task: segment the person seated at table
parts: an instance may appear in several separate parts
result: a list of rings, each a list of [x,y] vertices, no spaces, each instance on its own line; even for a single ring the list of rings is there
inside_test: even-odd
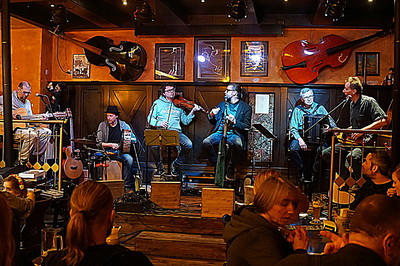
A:
[[[107,245],[106,238],[110,235],[114,219],[113,198],[110,190],[105,184],[96,182],[89,179],[74,189],[70,199],[70,219],[67,226],[66,237],[66,248],[60,251],[50,252],[43,262],[41,266],[52,265],[123,265],[152,265],[148,258],[140,252],[132,251],[120,245]]]
[[[289,233],[285,239],[280,229],[298,218],[298,210],[302,196],[301,198],[301,190],[288,180],[280,177],[271,176],[260,185],[254,199],[254,205],[250,205],[235,211],[230,222],[225,226],[223,237],[228,246],[227,255],[227,261],[228,265],[273,265],[288,255],[295,253],[305,253],[308,245],[308,240],[307,235],[304,229],[299,228]]]
[[[392,177],[393,187],[388,189],[387,192],[387,196],[392,197],[396,197],[394,198],[400,197],[400,164],[396,166],[395,169],[392,173]]]
[[[366,180],[366,181],[359,190],[356,191],[355,199],[350,205],[350,209],[354,210],[360,202],[368,196],[375,194],[379,194],[386,195],[388,189],[392,187],[392,181],[389,176],[390,168],[390,157],[386,152],[382,151],[373,151],[366,156],[365,160],[362,164],[362,172]]]
[[[376,194],[366,198],[358,205],[350,222],[350,232],[341,238],[333,233],[321,231],[321,234],[331,239],[334,242],[326,244],[324,251],[324,255],[315,255],[299,254],[291,255],[280,261],[277,266],[285,266],[322,265],[326,266],[333,265],[360,266],[372,265],[371,266],[399,265],[400,259],[400,206],[398,200],[382,195]]]

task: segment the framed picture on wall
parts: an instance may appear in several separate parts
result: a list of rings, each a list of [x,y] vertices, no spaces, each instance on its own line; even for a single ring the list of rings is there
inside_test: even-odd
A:
[[[75,78],[90,78],[90,64],[87,59],[85,55],[81,54],[74,54],[73,57],[73,70],[72,77]]]
[[[369,76],[379,76],[380,70],[380,53],[378,52],[356,52],[356,75],[361,76],[362,76],[364,72],[364,68],[366,68],[366,75]]]
[[[155,80],[181,80],[185,78],[185,43],[159,43],[155,45]]]
[[[240,71],[240,75],[245,77],[246,76],[250,77],[257,76],[268,76],[268,42],[264,41],[241,41],[241,56]]]
[[[195,64],[194,68],[195,70],[195,81],[218,81],[229,82],[229,73],[230,51],[230,37],[213,38],[197,37],[195,39],[195,54],[194,58]]]

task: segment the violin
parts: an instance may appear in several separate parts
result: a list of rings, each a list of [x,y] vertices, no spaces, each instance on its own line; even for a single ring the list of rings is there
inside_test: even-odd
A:
[[[182,109],[191,111],[194,107],[196,103],[193,101],[188,100],[183,97],[179,95],[176,95],[172,102],[177,107]],[[200,106],[201,109],[199,110],[205,113],[208,113],[204,108]]]
[[[376,37],[381,37],[387,34],[387,31],[381,31],[372,35],[352,41],[349,41],[342,37],[337,35],[329,35],[322,37],[318,44],[311,44],[304,40],[295,41],[287,45],[284,49],[282,55],[282,60],[283,66],[280,70],[284,70],[289,78],[294,82],[300,84],[305,84],[316,80],[321,69],[327,66],[334,67],[338,67],[345,63],[351,52],[351,48],[362,43],[370,40]]]

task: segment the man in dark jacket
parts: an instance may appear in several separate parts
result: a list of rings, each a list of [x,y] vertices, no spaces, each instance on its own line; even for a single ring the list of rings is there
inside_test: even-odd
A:
[[[400,206],[398,200],[382,195],[372,195],[360,203],[356,209],[350,223],[350,231],[349,236],[342,239],[336,236],[336,238],[332,237],[333,242],[324,251],[325,255],[309,255],[305,254],[297,255],[290,255],[281,261],[276,265],[283,266],[290,266],[294,265],[299,266],[305,265],[322,266],[334,266],[338,265],[355,266],[381,266],[388,265],[390,266],[399,265],[400,261]]]
[[[242,96],[242,90],[239,84],[230,83],[225,90],[225,101],[219,103],[217,107],[211,110],[208,117],[211,123],[215,125],[213,133],[205,139],[203,141],[203,146],[209,153],[211,163],[215,166],[217,161],[217,154],[214,145],[218,144],[223,138],[224,123],[228,123],[227,142],[233,150],[232,153],[233,155],[228,165],[227,172],[227,177],[233,179],[234,177],[234,168],[241,156],[240,155],[243,149],[246,149],[247,143],[247,131],[251,126],[251,119],[252,109],[248,104],[241,100]]]

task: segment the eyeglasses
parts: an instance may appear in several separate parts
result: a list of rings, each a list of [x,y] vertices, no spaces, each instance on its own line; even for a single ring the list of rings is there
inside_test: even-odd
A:
[[[168,89],[170,90],[166,90],[163,92],[175,92],[175,89]]]
[[[311,96],[304,96],[303,99],[309,99],[314,97],[314,95],[309,95]]]
[[[232,89],[231,89],[227,89],[224,91],[236,91]]]
[[[21,93],[29,95],[30,94],[32,93],[29,91],[21,91]]]

